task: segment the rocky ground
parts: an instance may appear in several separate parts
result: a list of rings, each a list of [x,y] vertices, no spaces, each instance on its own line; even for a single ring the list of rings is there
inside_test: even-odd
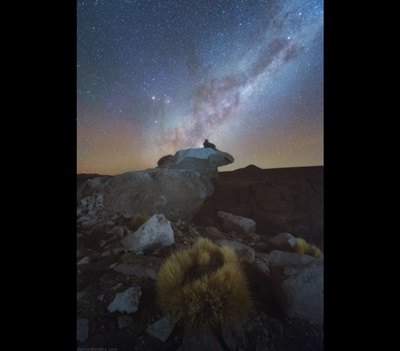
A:
[[[172,251],[187,248],[201,236],[207,237],[216,242],[224,240],[238,248],[237,253],[266,273],[282,277],[282,268],[289,268],[301,270],[320,261],[309,257],[309,261],[303,262],[302,255],[287,252],[293,263],[283,262],[288,258],[275,257],[272,249],[277,248],[268,238],[255,234],[247,236],[234,232],[221,232],[215,227],[202,227],[191,224],[172,224],[175,241],[170,247],[157,246],[138,255],[127,251],[121,244],[122,231],[129,231],[129,224],[120,219],[120,224],[105,231],[80,229],[78,236],[77,294],[78,304],[77,314],[81,337],[78,345],[82,347],[106,347],[121,350],[176,350],[182,345],[183,332],[178,326],[172,335],[164,342],[149,334],[147,328],[165,316],[158,305],[155,284],[158,270],[163,261]],[[236,349],[249,350],[314,350],[322,350],[322,325],[314,323],[306,318],[287,316],[282,319],[271,316],[261,310],[255,312],[242,327],[239,340],[234,339],[231,343]],[[109,307],[119,293],[122,293],[133,287],[138,287],[140,291],[137,310],[132,313],[117,310],[110,312]],[[309,308],[322,308],[318,304]],[[298,273],[288,272],[288,277]],[[162,329],[155,334],[164,334]]]
[[[77,272],[77,315],[78,323],[77,338],[78,348],[104,348],[119,350],[184,350],[193,349],[193,341],[187,342],[188,336],[181,325],[173,323],[160,309],[157,298],[156,281],[159,268],[165,259],[174,251],[188,248],[201,237],[207,237],[219,245],[227,245],[233,247],[242,261],[256,307],[247,320],[233,329],[222,329],[222,337],[229,350],[275,350],[290,351],[323,350],[323,257],[318,259],[310,256],[294,252],[290,230],[281,220],[281,227],[269,226],[266,231],[264,224],[269,209],[259,205],[260,197],[249,205],[253,210],[257,203],[258,210],[265,209],[264,218],[256,211],[246,213],[245,219],[234,215],[245,215],[239,209],[244,207],[245,191],[256,195],[260,187],[271,186],[282,196],[284,177],[251,179],[251,175],[260,172],[251,169],[243,170],[236,185],[247,190],[237,193],[236,211],[231,211],[229,206],[218,207],[215,202],[219,200],[228,205],[230,197],[221,198],[232,180],[220,174],[218,183],[211,183],[201,177],[207,173],[215,177],[215,173],[206,170],[200,178],[185,171],[194,165],[189,159],[186,163],[184,178],[199,190],[193,193],[175,208],[184,208],[190,214],[197,213],[195,220],[174,218],[175,214],[154,216],[148,212],[142,226],[130,216],[110,209],[121,208],[121,203],[116,203],[115,193],[124,193],[126,177],[114,177],[113,183],[108,182],[112,177],[78,177]],[[285,201],[290,208],[298,208],[296,213],[307,198],[313,207],[322,206],[319,200],[319,184],[315,185],[309,178],[316,179],[307,170],[305,179],[289,182],[289,194]],[[176,171],[182,176],[181,170],[172,167],[165,171],[158,168],[142,174],[137,179],[137,174],[129,175],[128,185],[139,184],[138,190],[129,190],[134,199],[144,183],[148,187],[150,182],[157,188],[149,197],[159,193],[166,194],[166,203],[171,199],[174,206],[179,199],[179,195],[163,191],[163,178]],[[198,349],[223,350],[221,343],[212,336],[204,336]],[[285,298],[283,315],[278,307],[271,289],[271,282],[277,285]],[[316,207],[313,212],[308,208],[313,214],[307,217],[308,228],[320,227],[320,218],[314,218],[321,209]],[[316,244],[322,244],[322,232],[311,234],[304,229],[301,235]],[[148,198],[146,207],[155,211],[161,206],[158,198],[152,202]],[[227,157],[223,154],[223,160],[212,161],[214,169],[220,163],[226,164]],[[204,188],[209,197],[215,185],[215,194],[204,203]],[[169,209],[163,198],[161,203],[164,209]],[[196,160],[195,168],[205,167]],[[219,192],[219,181],[225,184]],[[169,165],[173,164],[174,159],[168,158]],[[308,183],[306,191],[299,189]],[[138,209],[134,203],[132,211]],[[112,196],[107,195],[112,188]]]

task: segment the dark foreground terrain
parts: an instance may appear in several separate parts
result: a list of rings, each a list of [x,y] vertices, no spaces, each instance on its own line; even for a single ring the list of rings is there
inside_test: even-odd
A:
[[[322,279],[317,287],[314,279],[309,280],[317,269],[317,277],[321,276],[323,261],[288,251],[286,246],[269,241],[279,233],[287,232],[304,239],[322,248],[323,242],[323,167],[310,167],[263,170],[253,166],[231,172],[220,172],[213,196],[207,200],[191,222],[170,222],[175,236],[173,245],[166,247],[157,245],[139,254],[129,253],[120,241],[135,230],[129,218],[117,215],[101,225],[86,225],[84,221],[78,221],[77,234],[77,289],[78,348],[106,348],[117,351],[148,350],[187,350],[182,326],[176,325],[167,333],[165,327],[155,323],[165,316],[159,305],[156,288],[157,274],[162,263],[174,251],[188,248],[202,236],[218,243],[222,239],[236,244],[245,258],[244,265],[256,308],[243,323],[233,330],[223,331],[222,336],[229,350],[323,351],[323,325],[312,320],[313,309],[321,309],[321,304],[313,306],[314,301],[301,300],[303,291],[320,291]],[[291,282],[290,289],[301,294],[292,301],[301,313],[277,315],[272,302],[275,298],[262,281],[267,278],[280,283],[286,279]],[[257,225],[255,233],[247,234],[225,230],[217,214],[218,210],[254,219]],[[132,288],[140,290],[136,312],[110,311],[110,306],[118,295]],[[221,344],[213,337],[206,341],[208,350],[221,350]],[[78,190],[87,179],[91,179],[93,175],[79,175],[78,180]],[[282,255],[274,256],[279,251]],[[148,328],[153,325],[151,333]]]

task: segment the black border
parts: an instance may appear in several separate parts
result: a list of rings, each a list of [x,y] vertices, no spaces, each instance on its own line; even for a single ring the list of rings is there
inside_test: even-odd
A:
[[[76,150],[77,145],[76,126],[76,19],[76,1],[63,1],[55,3],[36,5],[33,12],[26,8],[28,23],[18,64],[31,74],[23,80],[28,97],[17,107],[23,109],[24,122],[17,119],[13,130],[17,131],[19,140],[25,140],[24,153],[18,155],[17,162],[21,164],[11,172],[22,192],[14,208],[18,216],[16,224],[22,228],[15,236],[17,240],[15,248],[21,246],[19,235],[22,230],[29,261],[23,260],[24,270],[13,273],[21,279],[21,295],[33,310],[27,317],[29,325],[33,326],[32,337],[27,339],[29,346],[44,349],[71,350],[76,348]],[[325,336],[325,350],[339,350],[349,345],[348,337],[353,330],[358,311],[346,305],[350,290],[349,276],[358,273],[352,266],[354,252],[348,246],[351,239],[359,241],[361,233],[353,231],[353,226],[346,227],[349,216],[353,211],[350,195],[357,180],[350,176],[354,166],[353,157],[348,148],[352,141],[353,131],[349,127],[346,105],[348,101],[342,95],[353,88],[348,82],[352,67],[347,70],[350,49],[345,45],[353,42],[352,34],[348,31],[354,18],[345,19],[348,10],[347,5],[340,7],[337,1],[325,0],[324,45],[324,225]]]

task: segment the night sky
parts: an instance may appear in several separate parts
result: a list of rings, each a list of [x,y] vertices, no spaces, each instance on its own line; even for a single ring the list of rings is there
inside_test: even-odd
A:
[[[237,169],[253,163],[262,168],[274,168],[319,165],[323,165],[323,0],[242,0],[78,0],[77,95],[78,159],[78,173],[118,174],[127,171],[155,167],[159,158],[185,148],[201,147],[205,138],[216,144],[217,148],[234,156],[235,162],[219,171]]]

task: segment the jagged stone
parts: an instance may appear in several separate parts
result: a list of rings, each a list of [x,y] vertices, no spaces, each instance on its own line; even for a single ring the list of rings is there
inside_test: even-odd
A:
[[[141,288],[136,286],[130,288],[124,292],[116,294],[114,300],[109,304],[108,309],[109,312],[113,312],[118,311],[122,313],[124,312],[129,313],[136,312],[138,308],[139,303],[139,299],[141,295]]]
[[[163,246],[171,246],[174,242],[174,233],[170,224],[163,214],[155,214],[145,223],[136,231],[127,235],[121,242],[125,248],[136,253],[140,252],[153,246],[160,244]]]
[[[166,315],[154,323],[149,326],[146,330],[148,334],[152,336],[157,338],[163,342],[167,340],[169,336],[172,332],[175,326],[175,324],[171,318],[167,315]]]

